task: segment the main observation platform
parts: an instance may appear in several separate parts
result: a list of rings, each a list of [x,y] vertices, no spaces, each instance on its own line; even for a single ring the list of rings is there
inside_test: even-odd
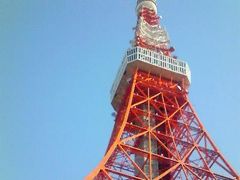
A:
[[[187,63],[181,60],[158,53],[144,48],[138,47],[134,47],[127,50],[127,52],[124,57],[121,65],[119,69],[115,80],[112,86],[111,91],[111,99],[112,105],[115,110],[118,110],[119,107],[129,82],[131,79],[134,72],[137,68],[155,75],[160,76],[167,79],[170,79],[176,82],[179,82],[179,86],[180,85],[187,90],[190,85],[191,81],[191,74],[190,69]]]

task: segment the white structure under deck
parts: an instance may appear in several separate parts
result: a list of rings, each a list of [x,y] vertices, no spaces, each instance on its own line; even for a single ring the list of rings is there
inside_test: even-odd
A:
[[[133,74],[136,68],[162,77],[167,79],[171,79],[176,82],[178,82],[183,88],[187,89],[191,82],[191,74],[190,69],[187,63],[178,59],[161,54],[144,48],[138,47],[134,47],[129,49],[124,57],[111,90],[111,98],[112,104],[115,110],[117,110],[123,97],[125,92],[128,85],[129,80],[131,80]]]

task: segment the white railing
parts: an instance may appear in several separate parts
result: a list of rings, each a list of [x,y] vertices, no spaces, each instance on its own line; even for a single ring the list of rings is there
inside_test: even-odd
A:
[[[140,60],[162,68],[177,73],[188,76],[187,72],[190,72],[187,63],[178,59],[176,59],[172,57],[166,56],[162,54],[143,48],[139,47],[135,47],[128,50],[127,53],[126,57],[128,62],[131,62],[136,60]]]
[[[130,49],[128,49],[128,50],[125,56],[124,56],[122,64],[119,69],[115,80],[111,89],[111,100],[113,99],[119,84],[124,72],[127,65],[127,64],[137,60],[139,60],[147,63],[175,73],[183,75],[187,77],[189,81],[190,84],[191,80],[191,74],[190,69],[187,63],[181,60],[173,58],[173,57],[166,56],[162,54],[143,48],[139,47],[134,47]]]

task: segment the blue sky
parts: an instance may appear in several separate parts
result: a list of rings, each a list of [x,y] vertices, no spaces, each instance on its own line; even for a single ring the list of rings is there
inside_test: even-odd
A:
[[[133,37],[132,27],[136,25],[135,6],[136,0],[97,0],[93,1],[85,0],[25,0],[21,1],[13,0],[0,0],[0,127],[0,179],[9,180],[74,180],[81,179],[99,163],[105,151],[112,129],[114,121],[111,115],[113,110],[110,104],[110,89],[125,50],[130,46],[129,42]],[[240,0],[210,0],[192,1],[162,0],[158,2],[159,14],[163,16],[162,22],[167,29],[171,40],[171,44],[175,47],[177,56],[189,63],[192,73],[192,84],[190,90],[190,98],[200,118],[214,141],[226,158],[236,170],[240,173],[240,135],[239,131],[240,123],[240,84],[240,52]]]

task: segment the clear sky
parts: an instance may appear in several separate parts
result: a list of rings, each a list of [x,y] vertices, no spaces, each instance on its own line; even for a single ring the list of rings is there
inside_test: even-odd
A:
[[[5,180],[80,180],[99,163],[103,156],[109,140],[114,121],[111,115],[113,110],[110,104],[110,89],[125,51],[130,46],[129,42],[133,37],[133,28],[136,23],[135,9],[136,0],[35,0],[0,0],[0,136],[0,179]],[[240,173],[240,54],[240,0],[203,0],[199,1],[179,0],[158,0],[159,14],[163,16],[162,22],[167,29],[171,40],[171,44],[175,47],[177,56],[182,59],[188,61],[192,72],[192,84],[190,90],[190,98],[200,118],[214,141],[229,162]]]

